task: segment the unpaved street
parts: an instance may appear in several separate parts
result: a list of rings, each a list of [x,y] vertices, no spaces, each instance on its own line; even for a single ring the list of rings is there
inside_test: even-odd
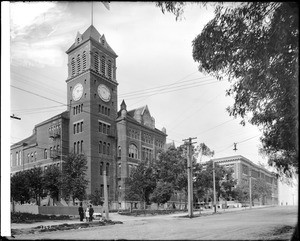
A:
[[[172,240],[176,239],[203,240],[212,240],[216,239],[220,240],[237,240],[274,239],[274,230],[286,226],[295,226],[297,221],[298,211],[297,207],[287,206],[278,206],[258,209],[244,210],[233,212],[228,212],[212,215],[197,217],[191,219],[177,216],[165,216],[145,217],[133,218],[129,217],[127,221],[125,216],[119,218],[124,223],[110,226],[104,226],[85,229],[81,229],[64,231],[47,232],[29,235],[19,235],[15,237],[18,239],[76,239],[80,239],[84,240],[89,239],[128,239],[143,240],[147,239]],[[291,236],[291,233],[280,235],[280,239],[290,240]],[[118,217],[117,215],[111,215],[114,219]]]

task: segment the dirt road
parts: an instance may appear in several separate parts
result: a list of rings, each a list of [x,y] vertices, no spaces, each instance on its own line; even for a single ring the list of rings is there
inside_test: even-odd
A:
[[[123,224],[118,224],[110,226],[105,226],[82,229],[63,231],[47,232],[28,235],[19,235],[15,237],[18,239],[74,239],[78,240],[95,239],[99,240],[116,239],[128,239],[143,240],[147,239],[172,240],[176,239],[200,240],[259,240],[265,239],[270,240],[275,239],[286,240],[290,240],[292,233],[292,228],[297,224],[298,209],[294,206],[279,206],[259,209],[245,210],[233,212],[228,212],[200,217],[196,217],[191,219],[177,216],[164,216],[132,218],[121,217]],[[285,233],[280,233],[280,228]],[[117,215],[111,218],[117,218]]]

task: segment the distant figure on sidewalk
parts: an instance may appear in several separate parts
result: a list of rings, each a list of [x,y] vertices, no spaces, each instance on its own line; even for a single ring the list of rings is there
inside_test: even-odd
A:
[[[94,210],[92,206],[93,205],[90,205],[89,212],[89,221],[91,222],[93,220],[93,216]]]
[[[86,222],[90,221],[89,220],[90,215],[89,214],[89,208],[88,206],[85,213],[86,217]]]
[[[84,211],[82,206],[82,202],[80,202],[80,205],[78,209],[79,214],[80,218],[80,221],[83,221],[84,215]]]

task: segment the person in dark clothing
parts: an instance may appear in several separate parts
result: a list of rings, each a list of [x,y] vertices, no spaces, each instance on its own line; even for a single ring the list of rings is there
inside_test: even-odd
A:
[[[93,220],[93,216],[94,210],[92,206],[93,205],[90,205],[89,212],[89,221],[91,222]]]
[[[79,207],[78,210],[80,218],[80,221],[83,221],[84,215],[84,211],[82,206],[82,202],[81,202]]]

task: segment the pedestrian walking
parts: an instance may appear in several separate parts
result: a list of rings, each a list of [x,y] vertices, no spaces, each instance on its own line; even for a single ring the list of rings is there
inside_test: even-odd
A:
[[[93,205],[90,205],[89,212],[89,221],[91,222],[93,220],[93,216],[94,210],[92,206]]]
[[[80,221],[83,221],[84,215],[84,210],[82,206],[82,202],[80,202],[80,205],[78,209],[79,214],[80,218]]]
[[[89,213],[89,206],[88,206],[85,213],[86,218],[86,222],[90,221],[89,220],[89,216],[90,218]]]

